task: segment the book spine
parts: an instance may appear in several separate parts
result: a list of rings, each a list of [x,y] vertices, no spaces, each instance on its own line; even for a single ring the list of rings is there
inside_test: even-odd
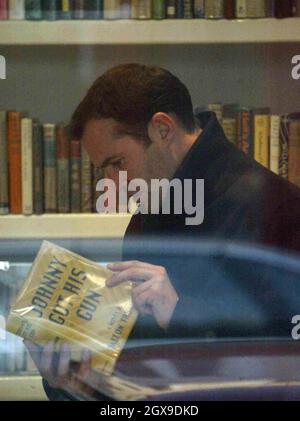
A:
[[[42,8],[42,4],[41,0],[26,0],[25,5],[25,15],[27,20],[41,20],[43,16]]]
[[[130,19],[131,17],[131,1],[129,0],[121,0],[120,5],[120,15],[121,19]]]
[[[275,17],[275,0],[266,0],[266,16],[269,17]]]
[[[294,15],[294,16],[299,17],[300,17],[300,0],[295,0]]]
[[[247,0],[236,0],[235,7],[235,12],[236,18],[240,19],[247,18]]]
[[[235,0],[225,0],[224,5],[224,17],[227,19],[235,19]]]
[[[81,166],[81,145],[79,140],[71,140],[70,147],[70,163],[71,193],[71,213],[80,213],[81,209],[81,196],[80,187],[81,176],[80,172]]]
[[[9,19],[12,20],[24,20],[25,18],[25,0],[9,0]]]
[[[193,13],[195,18],[204,18],[205,16],[205,1],[203,0],[194,0]]]
[[[104,5],[103,3],[104,11],[103,13],[104,19],[112,20],[110,19],[120,19],[120,0],[104,0]]]
[[[81,143],[81,212],[86,213],[90,213],[92,210],[92,175],[91,162],[88,154]]]
[[[0,0],[0,20],[7,20],[8,18],[8,0]]]
[[[222,127],[225,135],[230,142],[234,144],[237,144],[236,122],[236,119],[234,118],[223,118],[222,123]]]
[[[131,3],[131,18],[134,19],[151,19],[152,9],[152,7],[151,0],[132,0]]]
[[[55,124],[43,124],[43,137],[44,143],[43,147],[44,157],[44,208],[46,213],[55,213],[57,206],[56,179],[56,149],[55,128]]]
[[[57,18],[57,11],[56,0],[43,0],[43,19],[48,20],[56,20]]]
[[[288,177],[289,181],[295,184],[300,188],[300,119],[291,119],[289,126],[289,158]]]
[[[68,20],[72,19],[73,15],[73,0],[59,0],[58,13],[58,18],[62,20]]]
[[[70,177],[69,162],[70,156],[69,139],[62,124],[57,126],[56,134],[57,142],[57,209],[59,213],[68,213],[70,210]]]
[[[247,5],[247,17],[250,18],[261,18],[266,17],[266,4],[265,0],[252,0],[249,2],[248,0]]]
[[[103,19],[103,0],[84,0],[84,18],[87,19],[92,19],[96,20],[99,19]]]
[[[253,147],[252,122],[253,117],[251,110],[242,110],[238,112],[237,117],[237,146],[246,154],[253,157],[253,153],[254,145]]]
[[[269,169],[269,144],[270,124],[270,120],[268,115],[255,114],[254,117],[254,159],[262,165]]]
[[[280,120],[280,116],[276,115],[271,115],[270,118],[270,170],[276,174],[279,174],[279,161],[280,149],[279,140]]]
[[[205,18],[210,19],[219,19],[224,18],[224,0],[212,0],[210,1],[205,1]]]
[[[193,1],[191,0],[183,0],[183,7],[184,19],[192,19],[193,17]]]
[[[275,0],[275,14],[276,18],[285,18],[292,17],[293,15],[293,0]]]
[[[9,202],[10,212],[14,214],[18,214],[22,213],[21,169],[21,113],[12,111],[7,113],[7,129],[8,151],[9,184]]]
[[[280,126],[280,132],[279,136],[280,146],[279,169],[279,175],[286,179],[288,179],[288,172],[289,144],[289,119],[288,115],[284,115],[281,117]]]
[[[183,4],[183,0],[167,0],[166,9],[166,17],[169,19],[173,19],[177,17],[183,17]],[[180,13],[182,10],[182,16],[177,16],[177,13]],[[182,7],[180,7],[181,5]]]
[[[44,189],[43,166],[43,138],[42,127],[37,121],[33,121],[33,129],[32,127],[33,135],[33,180],[34,214],[42,214],[44,211]]]
[[[8,195],[8,171],[7,152],[8,154],[7,147],[7,130],[6,123],[7,116],[5,111],[0,111],[0,170],[0,215],[8,214],[9,210],[9,206],[8,204],[9,200]]]
[[[210,103],[212,104],[208,104],[208,110],[213,112],[215,113],[218,120],[220,124],[222,124],[223,114],[223,105],[219,103]]]
[[[74,0],[73,18],[77,20],[85,18],[85,9],[90,3],[89,1],[81,0]],[[86,20],[87,18],[88,20],[88,16],[86,16]],[[87,11],[88,13],[88,10]]]
[[[152,18],[155,19],[159,20],[160,19],[164,19],[166,14],[166,7],[165,0],[152,0]]]
[[[21,118],[21,148],[22,170],[22,213],[25,215],[31,215],[33,212],[33,181],[32,158],[32,119],[28,118]]]

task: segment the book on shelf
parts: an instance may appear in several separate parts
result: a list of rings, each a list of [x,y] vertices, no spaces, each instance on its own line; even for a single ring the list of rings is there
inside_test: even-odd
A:
[[[70,143],[70,177],[71,191],[70,189],[71,197],[71,213],[80,213],[81,211],[81,152],[81,144],[79,140],[72,139]]]
[[[225,17],[224,14],[224,0],[213,0],[211,1],[205,2],[205,9],[204,7],[205,13],[205,18],[210,19],[221,19]]]
[[[288,162],[288,177],[289,181],[299,186],[300,188],[300,173],[299,169],[300,165],[300,113],[289,114],[289,139]]]
[[[68,213],[70,210],[70,143],[63,123],[60,123],[56,129],[57,155],[56,153],[57,159],[56,165],[57,173],[57,209],[58,213]]]
[[[46,213],[55,213],[57,209],[57,191],[56,187],[57,185],[56,162],[56,138],[55,125],[51,123],[47,123],[43,125],[43,134],[44,142],[43,146],[44,156],[44,208]]]
[[[8,164],[9,172],[8,170],[9,190],[9,202],[10,212],[13,214],[22,214],[22,181],[21,158],[21,112],[9,111],[7,117],[7,133],[8,155]]]
[[[269,114],[259,112],[255,112],[254,115],[254,159],[262,165],[269,169],[269,148],[270,126],[270,118]]]
[[[1,167],[0,176],[0,215],[8,214],[9,208],[8,185],[8,163],[7,150],[6,117],[6,111],[0,111],[0,169]]]

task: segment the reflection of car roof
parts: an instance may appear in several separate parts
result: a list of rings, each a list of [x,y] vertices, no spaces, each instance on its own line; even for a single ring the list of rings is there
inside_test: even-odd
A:
[[[218,341],[198,341],[187,343],[159,344],[126,349],[120,358],[114,374],[114,384],[106,390],[117,399],[177,400],[252,399],[256,400],[271,399],[300,399],[300,374],[299,370],[300,358],[300,343],[293,341],[274,340],[264,341],[243,341],[222,342]]]

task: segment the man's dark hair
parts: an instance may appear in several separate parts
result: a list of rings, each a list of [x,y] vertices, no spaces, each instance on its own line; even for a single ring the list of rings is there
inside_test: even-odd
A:
[[[90,88],[87,93],[74,112],[68,127],[70,136],[74,138],[81,139],[85,125],[90,119],[114,118],[119,124],[116,135],[130,135],[139,140],[149,143],[147,132],[147,126],[153,114],[157,112],[174,113],[179,123],[186,132],[191,133],[195,130],[195,122],[190,94],[184,84],[176,77],[164,68],[152,67],[134,63],[119,65],[107,71],[97,79]]]

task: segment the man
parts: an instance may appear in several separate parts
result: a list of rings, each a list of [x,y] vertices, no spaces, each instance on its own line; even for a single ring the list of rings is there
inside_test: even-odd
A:
[[[127,171],[128,181],[137,178],[145,180],[150,187],[152,179],[205,180],[204,222],[198,225],[186,225],[186,213],[179,214],[172,212],[168,215],[137,214],[133,216],[125,235],[124,261],[109,266],[115,273],[106,283],[111,288],[129,279],[138,282],[133,291],[133,301],[141,316],[134,332],[135,337],[156,337],[178,335],[178,326],[182,325],[186,334],[200,334],[205,311],[209,304],[201,301],[201,285],[183,280],[180,265],[169,265],[163,261],[128,260],[126,253],[126,244],[131,237],[141,236],[183,238],[209,238],[258,243],[300,253],[300,189],[272,173],[245,155],[227,140],[214,114],[207,112],[194,116],[191,98],[186,88],[174,75],[163,69],[135,64],[124,64],[109,70],[96,80],[73,114],[69,128],[71,137],[81,139],[95,166],[104,172],[105,177],[114,180],[118,185],[120,171]],[[53,345],[49,343],[37,357],[35,344],[26,343],[43,375],[53,387],[65,387],[70,366],[69,354],[66,350],[60,353],[57,370],[53,368]],[[224,292],[224,309],[220,300],[219,319],[226,318],[233,308]],[[89,365],[89,355],[83,358],[78,372],[84,375]],[[51,399],[61,396],[47,385],[46,388]],[[233,317],[240,317],[237,313]],[[174,211],[174,202],[171,207]]]

